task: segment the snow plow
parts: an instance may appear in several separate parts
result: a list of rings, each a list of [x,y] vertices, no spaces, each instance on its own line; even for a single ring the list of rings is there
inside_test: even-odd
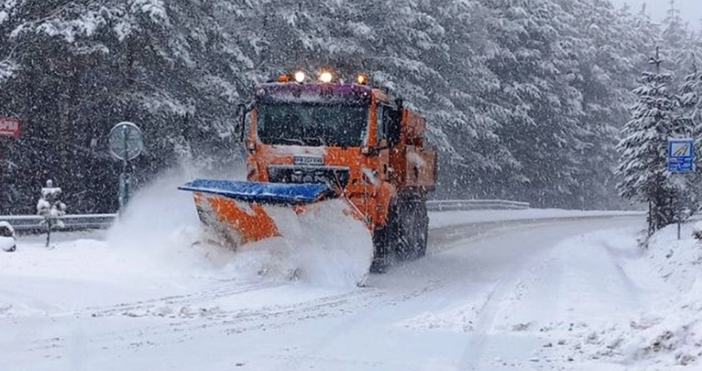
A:
[[[331,70],[319,72],[316,80],[310,80],[305,72],[280,75],[272,82],[259,85],[255,90],[255,98],[250,104],[241,106],[241,136],[247,150],[247,181],[211,180],[198,179],[183,185],[179,189],[193,192],[198,215],[206,230],[225,246],[235,249],[252,242],[279,236],[279,229],[275,219],[276,208],[289,208],[299,215],[329,199],[343,199],[348,205],[347,216],[363,221],[373,236],[374,256],[371,271],[383,271],[391,261],[418,258],[426,253],[428,226],[426,195],[435,189],[437,155],[435,151],[425,147],[426,122],[422,117],[404,105],[402,99],[394,99],[387,90],[369,86],[366,75],[358,74],[354,83],[337,82]]]

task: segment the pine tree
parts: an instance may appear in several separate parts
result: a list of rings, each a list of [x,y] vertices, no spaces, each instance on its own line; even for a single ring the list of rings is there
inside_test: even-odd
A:
[[[665,18],[662,23],[661,37],[663,46],[662,51],[664,56],[668,62],[670,69],[678,74],[674,76],[673,85],[677,87],[680,82],[676,76],[683,76],[678,72],[682,71],[685,65],[689,65],[689,60],[686,60],[689,55],[685,49],[689,41],[690,33],[682,19],[680,11],[677,7],[675,0],[670,0],[670,5]]]
[[[690,73],[685,78],[678,97],[681,108],[680,118],[688,120],[690,124],[689,132],[691,137],[695,138],[695,162],[696,170],[694,175],[685,177],[686,187],[689,191],[689,201],[693,206],[693,212],[698,211],[696,206],[702,199],[702,158],[702,70],[699,69],[697,64],[692,64]]]
[[[672,74],[660,70],[662,61],[658,52],[649,61],[655,68],[653,72],[644,72],[641,79],[642,85],[634,90],[638,101],[632,108],[632,119],[626,123],[622,133],[623,138],[618,147],[622,156],[617,172],[622,179],[618,186],[621,195],[626,199],[649,203],[649,234],[674,222],[672,199],[676,188],[666,167],[667,155],[667,139],[679,134],[674,126],[676,101],[669,91],[669,85],[672,80]]]
[[[696,124],[693,135],[696,139],[696,147],[702,146],[702,69],[696,64],[691,65],[691,72],[685,76],[683,85],[680,90],[679,100],[682,111],[681,116],[690,120]]]

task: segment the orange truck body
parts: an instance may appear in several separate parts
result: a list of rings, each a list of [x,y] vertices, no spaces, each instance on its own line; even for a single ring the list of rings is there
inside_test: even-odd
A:
[[[435,150],[425,148],[426,121],[422,116],[390,99],[388,94],[379,89],[360,85],[359,88],[365,90],[369,96],[368,134],[362,146],[356,147],[309,147],[265,144],[258,138],[256,106],[250,113],[247,141],[249,152],[247,159],[247,180],[255,182],[271,182],[268,169],[278,166],[295,167],[295,157],[321,157],[323,166],[349,168],[349,179],[344,189],[339,189],[339,196],[348,199],[367,225],[372,231],[386,224],[391,200],[404,194],[422,195],[435,190],[437,156]],[[387,139],[379,140],[378,114],[378,106],[388,109],[398,109],[401,113],[399,142],[393,147],[387,146]]]

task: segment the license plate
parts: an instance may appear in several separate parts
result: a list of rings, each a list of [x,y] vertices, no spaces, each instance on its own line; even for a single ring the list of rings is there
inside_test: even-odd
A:
[[[321,157],[311,156],[295,156],[294,159],[294,164],[297,165],[320,166],[323,165],[323,160]]]

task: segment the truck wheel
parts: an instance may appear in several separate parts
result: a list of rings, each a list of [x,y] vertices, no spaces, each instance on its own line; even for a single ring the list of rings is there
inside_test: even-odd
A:
[[[428,219],[425,201],[420,198],[407,200],[406,214],[404,226],[407,242],[403,258],[406,260],[411,260],[423,257],[426,253],[428,234]]]
[[[377,228],[373,234],[374,256],[370,269],[371,273],[384,273],[391,264],[393,255],[397,251],[397,247],[401,238],[400,233],[400,222],[398,210],[396,202],[391,201],[387,224],[381,228]]]
[[[416,228],[416,224],[417,218],[415,208],[416,210],[416,204],[414,199],[404,199],[397,208],[397,212],[398,216],[397,221],[397,236],[393,250],[398,260],[403,261],[413,259],[416,253],[416,249],[418,238],[418,232]]]
[[[386,228],[379,228],[375,230],[373,236],[374,254],[370,269],[370,273],[384,273],[389,265],[389,253],[387,245]]]
[[[426,253],[428,241],[428,234],[429,220],[426,207],[426,204],[423,200],[419,205],[417,209],[417,216],[418,222],[416,227],[417,233],[417,239],[415,247],[415,254],[414,258],[417,259],[424,257]]]

